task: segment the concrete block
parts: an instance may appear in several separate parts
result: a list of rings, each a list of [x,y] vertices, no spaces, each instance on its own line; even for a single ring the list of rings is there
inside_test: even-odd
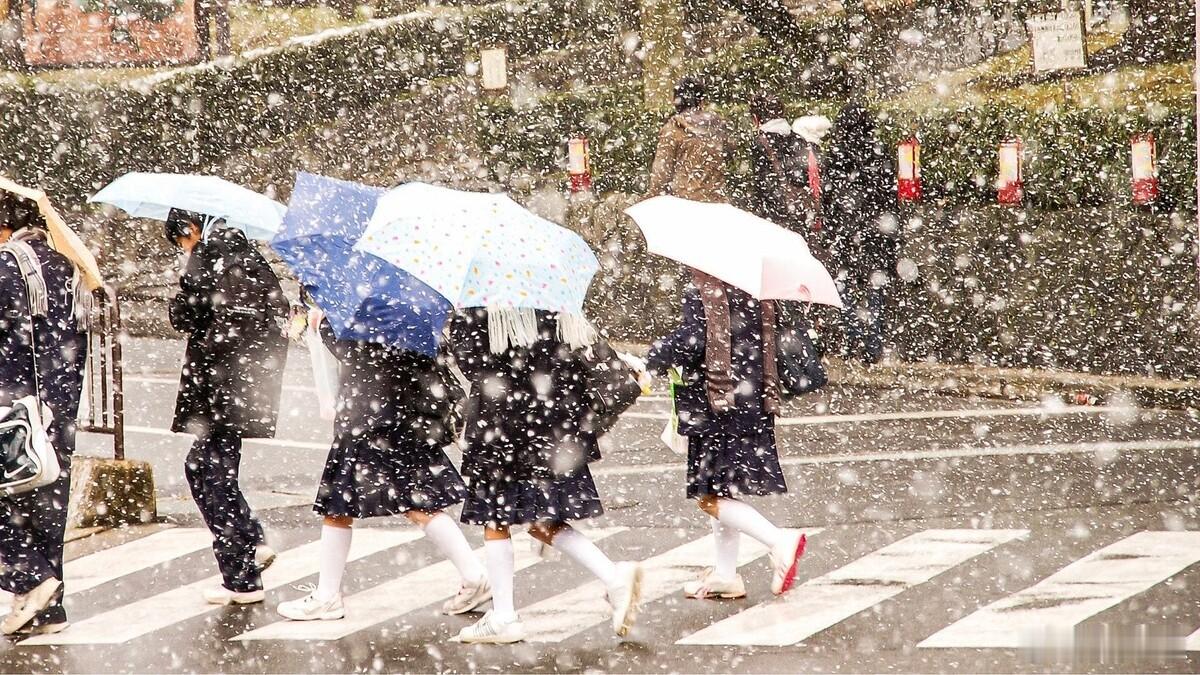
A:
[[[119,460],[77,456],[73,458],[67,529],[116,526],[123,524],[140,524],[153,522],[157,516],[153,472],[150,463],[133,460]]]

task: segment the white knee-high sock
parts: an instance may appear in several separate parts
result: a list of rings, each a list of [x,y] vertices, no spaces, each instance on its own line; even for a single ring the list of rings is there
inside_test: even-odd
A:
[[[723,525],[718,519],[710,518],[711,525],[714,536],[716,552],[715,564],[713,573],[715,577],[725,580],[733,579],[737,572],[737,563],[741,533],[733,527]]]
[[[618,579],[616,566],[594,543],[581,533],[567,526],[557,532],[550,545],[559,550],[593,574],[607,586],[614,586]]]
[[[485,541],[485,549],[487,561],[487,570],[493,596],[493,611],[498,618],[506,620],[512,619],[516,615],[513,597],[514,553],[511,538],[491,539]]]
[[[425,534],[435,545],[444,556],[451,561],[466,583],[477,584],[485,578],[486,571],[480,560],[476,557],[457,523],[444,513],[438,513],[426,523],[423,529]]]
[[[316,593],[319,600],[326,601],[330,600],[340,592],[345,568],[352,540],[352,529],[325,525],[322,529],[320,551],[318,587]]]
[[[777,546],[782,539],[783,532],[751,506],[741,501],[721,497],[718,501],[718,519],[721,524],[731,527],[754,538],[763,544],[773,549]]]

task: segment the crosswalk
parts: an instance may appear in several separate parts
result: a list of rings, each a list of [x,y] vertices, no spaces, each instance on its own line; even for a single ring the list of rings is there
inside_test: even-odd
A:
[[[752,586],[747,600],[719,603],[687,603],[683,611],[702,606],[717,608],[703,627],[686,624],[667,635],[634,635],[634,639],[674,644],[693,649],[704,646],[805,648],[835,626],[887,604],[920,595],[927,601],[962,572],[986,565],[995,554],[1031,538],[1030,530],[961,528],[901,531],[839,566],[802,569],[799,585],[780,599]],[[1152,590],[1200,563],[1200,531],[1137,531],[1098,547],[1057,570],[1047,569],[1000,598],[993,594],[972,607],[946,608],[948,616],[963,617],[927,631],[912,641],[918,650],[1013,649],[1035,645],[1038,639],[1060,639],[1101,614]],[[212,542],[206,530],[173,527],[78,558],[65,565],[73,625],[62,633],[29,638],[17,644],[18,649],[50,645],[123,645],[219,611],[203,601],[202,590],[220,583],[220,577],[178,574],[186,564],[213,566],[208,556],[193,556]],[[263,579],[270,594],[266,607],[231,610],[253,613],[254,620],[239,624],[221,638],[248,646],[266,643],[331,642],[372,635],[415,615],[436,622],[436,607],[457,591],[457,575],[451,563],[440,559],[370,583],[345,597],[346,619],[323,622],[285,622],[273,614],[274,603],[294,596],[281,589],[317,575],[319,542],[310,539],[282,551]],[[607,624],[610,616],[602,585],[571,569],[579,584],[563,587],[564,563],[549,564],[535,553],[526,535],[519,535],[515,543],[518,586],[546,588],[519,610],[531,643],[566,643]],[[643,616],[652,617],[661,603],[680,594],[680,585],[700,574],[713,558],[714,538],[681,531],[650,537],[634,528],[616,526],[589,530],[588,536],[618,554],[625,544],[644,552]],[[351,565],[370,565],[385,569],[423,538],[417,529],[363,528],[356,530],[350,554]],[[737,561],[751,575],[765,567],[766,547],[744,536]],[[118,584],[129,597],[89,612],[87,600]],[[139,593],[131,575],[153,572],[159,580],[179,577],[182,584],[159,583]],[[1181,640],[1188,651],[1200,652],[1200,615],[1189,617],[1191,634]],[[832,531],[805,527],[811,555],[833,536]],[[548,577],[544,585],[529,582]]]

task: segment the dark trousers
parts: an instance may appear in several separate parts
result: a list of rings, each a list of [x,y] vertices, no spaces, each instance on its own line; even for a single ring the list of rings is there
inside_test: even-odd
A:
[[[844,304],[843,317],[846,334],[846,341],[844,348],[848,357],[859,357],[868,363],[876,363],[882,358],[883,348],[884,314],[886,299],[883,288],[875,287],[869,279],[859,279],[849,278],[838,282],[840,296]]]
[[[214,538],[213,550],[227,589],[239,592],[245,592],[262,589],[261,579],[254,560],[256,546],[264,541],[262,525],[256,520],[242,493],[238,482],[242,441],[239,432],[228,430],[212,430],[197,438],[186,460],[185,473],[193,498]]]
[[[216,48],[217,56],[226,56],[230,54],[231,48],[231,36],[230,19],[227,0],[196,0],[194,7],[194,12],[200,56],[204,59],[212,58],[211,35],[210,31],[215,27],[216,33]]]
[[[0,499],[0,562],[5,567],[0,577],[0,588],[15,594],[26,594],[51,577],[63,580],[63,553],[70,484],[70,470],[71,454],[60,450],[65,446],[56,442],[62,474],[53,484],[19,495]],[[48,609],[36,618],[37,622],[55,623],[65,620],[65,611],[61,604],[61,589],[60,594]]]

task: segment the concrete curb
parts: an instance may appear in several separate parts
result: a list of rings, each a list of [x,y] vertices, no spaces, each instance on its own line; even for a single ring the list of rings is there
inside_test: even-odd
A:
[[[124,524],[144,524],[156,521],[157,513],[152,466],[146,462],[130,460],[116,460],[76,455],[73,459],[67,525],[69,538],[87,535],[80,532]]]
[[[1048,370],[938,364],[929,362],[865,364],[827,356],[825,360],[831,383],[879,388],[901,388],[911,391],[934,392],[1008,399],[1037,400],[1048,395],[1062,396],[1071,404],[1102,404],[1118,399],[1144,407],[1177,408],[1200,407],[1200,380],[1175,380],[1142,376],[1123,376]],[[646,344],[614,342],[613,348],[644,357],[650,347]]]

